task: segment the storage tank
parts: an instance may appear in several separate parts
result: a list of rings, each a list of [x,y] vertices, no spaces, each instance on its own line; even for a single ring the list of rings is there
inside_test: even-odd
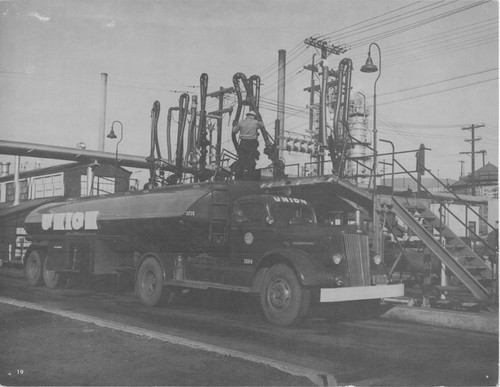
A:
[[[357,92],[350,101],[349,114],[349,127],[351,136],[355,139],[354,145],[348,150],[347,158],[355,158],[358,162],[351,160],[347,161],[346,170],[347,176],[351,177],[355,184],[362,186],[368,186],[370,173],[370,169],[361,164],[371,166],[370,158],[372,153],[368,147],[371,143],[371,134],[368,129],[367,119],[368,115],[368,111],[365,105],[365,97]]]

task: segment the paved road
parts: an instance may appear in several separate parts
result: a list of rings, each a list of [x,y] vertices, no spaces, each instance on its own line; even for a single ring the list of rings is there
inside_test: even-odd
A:
[[[190,340],[259,358],[268,358],[280,364],[286,363],[332,375],[330,382],[335,381],[342,385],[462,385],[467,386],[496,385],[498,381],[498,336],[376,319],[365,320],[349,313],[342,315],[338,309],[316,307],[312,317],[301,327],[285,329],[269,326],[259,316],[256,300],[245,295],[224,296],[219,293],[197,293],[186,296],[170,308],[148,308],[141,305],[131,293],[119,294],[95,290],[78,289],[50,290],[43,288],[29,288],[24,280],[0,277],[0,296],[30,302],[37,305],[82,314],[117,323]],[[249,360],[229,358],[188,348],[193,353],[183,354],[184,349],[164,350],[168,344],[136,337],[125,345],[121,342],[123,333],[100,331],[89,348],[101,348],[105,359],[114,359],[127,353],[131,357],[121,362],[99,362],[104,371],[88,373],[89,379],[77,384],[127,384],[240,385],[244,384],[273,385],[311,384],[311,380],[291,375],[283,370],[263,368],[273,374],[263,373],[262,379],[255,381],[251,377],[261,373],[252,367],[264,367]],[[52,364],[60,364],[60,373],[66,377],[76,372],[85,373],[86,366],[95,369],[85,356],[79,357],[79,351],[90,336],[88,330],[97,328],[80,326],[76,336],[80,342],[65,349],[65,344],[47,346]],[[6,344],[1,346],[20,355],[32,353],[35,336],[51,337],[54,342],[61,336],[52,324],[53,317],[37,317],[28,326],[32,328],[31,336],[13,338],[12,329],[0,328],[0,340]],[[176,382],[162,374],[166,363],[180,367],[166,375],[177,375],[183,382]],[[173,362],[178,353],[184,359],[193,356],[202,360]],[[130,370],[136,370],[140,383],[127,379]],[[143,353],[153,353],[154,362],[142,361]],[[35,384],[59,384],[48,379],[44,379]],[[46,316],[44,312],[22,311],[37,316]],[[9,372],[16,372],[18,365],[9,363]],[[2,349],[0,366],[4,369],[5,353]],[[44,328],[39,330],[38,321],[44,321]],[[227,368],[218,366],[220,362],[227,363]],[[130,366],[120,366],[123,362]]]

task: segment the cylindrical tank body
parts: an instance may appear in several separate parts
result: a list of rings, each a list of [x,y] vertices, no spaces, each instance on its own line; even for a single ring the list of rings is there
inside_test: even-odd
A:
[[[236,197],[255,192],[260,188],[255,182],[232,182],[215,184],[209,183],[193,184],[160,188],[149,191],[129,192],[129,193],[55,202],[40,207],[30,213],[25,220],[25,225],[28,235],[37,240],[42,240],[48,237],[63,237],[67,235],[95,235],[108,238],[116,237],[131,248],[141,250],[153,245],[158,250],[182,249],[188,246],[195,247],[198,241],[208,236],[214,192],[226,192],[227,211]]]

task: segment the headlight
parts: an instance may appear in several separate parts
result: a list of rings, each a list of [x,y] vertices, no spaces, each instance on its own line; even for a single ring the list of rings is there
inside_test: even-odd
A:
[[[341,254],[337,253],[333,255],[332,254],[332,259],[333,263],[337,265],[341,263],[342,259],[343,258]]]
[[[375,255],[373,258],[373,263],[374,261],[375,265],[379,265],[382,261],[382,257],[379,255]]]

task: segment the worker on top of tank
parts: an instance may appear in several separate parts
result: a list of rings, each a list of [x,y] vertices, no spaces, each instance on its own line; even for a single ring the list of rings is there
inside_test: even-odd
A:
[[[258,150],[259,143],[258,140],[258,130],[265,130],[263,122],[257,119],[257,115],[254,111],[250,111],[246,114],[246,118],[233,127],[232,132],[233,136],[239,133],[239,138],[240,140],[237,149],[239,159],[236,165],[235,178],[242,180],[246,177],[252,179],[255,172],[256,160],[258,160],[260,154]]]

